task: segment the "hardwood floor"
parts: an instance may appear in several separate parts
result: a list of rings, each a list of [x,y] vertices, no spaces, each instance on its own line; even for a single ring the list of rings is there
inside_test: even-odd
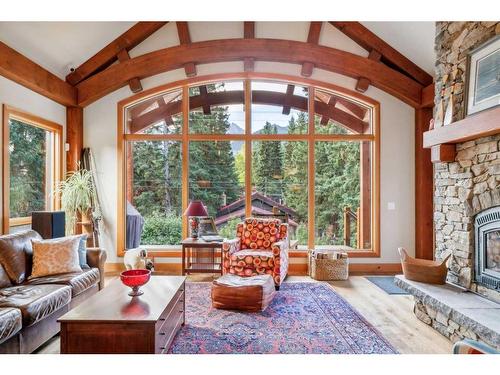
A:
[[[383,336],[401,353],[406,354],[450,354],[452,345],[450,341],[416,318],[413,313],[413,297],[406,295],[389,295],[362,276],[352,276],[346,281],[337,281],[328,283],[345,299],[369,322],[380,331]],[[36,352],[42,354],[54,354],[59,353],[59,337],[56,336]],[[194,275],[188,277],[188,281],[210,281],[218,276],[208,275]],[[316,282],[310,278],[305,276],[288,276],[287,282],[307,281]],[[117,276],[109,276],[109,280]]]

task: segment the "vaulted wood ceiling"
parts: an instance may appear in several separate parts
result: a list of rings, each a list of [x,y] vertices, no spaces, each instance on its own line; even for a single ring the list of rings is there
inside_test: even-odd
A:
[[[384,41],[358,22],[311,22],[307,42],[287,40],[255,38],[255,22],[244,22],[244,34],[241,39],[228,39],[192,42],[187,22],[176,22],[180,45],[154,51],[131,59],[128,52],[166,24],[166,22],[139,22],[110,43],[68,75],[65,82],[29,60],[4,44],[0,44],[0,74],[20,83],[66,106],[85,106],[127,84],[134,93],[142,90],[141,79],[177,68],[184,68],[187,77],[197,75],[196,65],[224,61],[243,61],[245,71],[252,71],[255,61],[271,61],[301,64],[301,74],[306,77],[310,76],[316,68],[338,73],[357,79],[356,91],[364,92],[371,85],[383,90],[416,108],[422,107],[424,92],[431,91],[432,77]],[[364,57],[318,44],[322,29],[333,25],[369,52],[369,57]]]

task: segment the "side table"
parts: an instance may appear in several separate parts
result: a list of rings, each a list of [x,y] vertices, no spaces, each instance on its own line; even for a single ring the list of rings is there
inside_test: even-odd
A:
[[[193,273],[218,273],[222,274],[222,242],[208,242],[200,239],[187,238],[181,242],[182,246],[182,275]]]

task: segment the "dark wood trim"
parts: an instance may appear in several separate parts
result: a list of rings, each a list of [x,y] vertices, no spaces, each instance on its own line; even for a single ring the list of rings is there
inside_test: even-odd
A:
[[[423,134],[428,128],[430,119],[432,119],[433,113],[432,108],[415,109],[415,254],[416,258],[432,260],[434,255],[434,237],[433,214],[433,167],[431,161],[431,157],[430,150],[423,147]]]
[[[133,77],[143,78],[182,67],[189,62],[195,62],[199,64],[240,60],[250,56],[258,60],[273,61],[301,64],[305,61],[312,61],[316,67],[355,78],[365,77],[370,79],[372,85],[392,95],[406,103],[416,108],[420,107],[422,86],[413,80],[381,63],[344,51],[328,47],[295,41],[272,39],[228,39],[199,42],[167,48],[142,55],[131,59],[123,63],[111,66],[107,69],[78,84],[79,105],[85,106],[126,84]]]
[[[423,108],[430,108],[434,107],[435,91],[435,84],[433,83],[422,89],[422,93],[421,104]]]
[[[431,163],[451,162],[455,161],[456,151],[455,144],[442,144],[436,145],[431,147]]]
[[[452,124],[428,131],[424,133],[424,147],[429,148],[436,145],[451,143],[458,143],[473,139],[500,133],[500,106],[474,114]]]
[[[254,39],[255,37],[255,22],[251,21],[245,21],[244,24],[244,39]],[[253,58],[249,57],[245,58],[244,59],[244,71],[254,71],[254,65],[255,63]]]
[[[433,81],[433,77],[419,67],[383,40],[360,23],[358,22],[329,22],[362,47],[368,51],[375,50],[381,53],[384,61],[393,65],[398,69],[402,71],[417,82],[425,86],[430,85]]]
[[[319,42],[320,35],[323,22],[318,22],[314,21],[310,23],[309,30],[308,34],[307,43],[317,45]],[[313,74],[314,64],[311,62],[305,62],[302,64],[301,75],[305,77],[309,77]]]
[[[139,92],[143,90],[142,85],[139,79],[137,78],[132,78],[128,83],[130,88],[133,93],[135,93]],[[129,60],[130,58],[129,54],[126,49],[122,49],[117,55],[119,62],[123,62]]]
[[[81,158],[83,149],[83,109],[78,107],[67,107],[66,112],[66,142],[69,147],[69,149],[66,154],[66,172],[77,171]]]
[[[117,60],[117,56],[120,51],[124,49],[128,51],[138,45],[148,37],[165,25],[168,22],[138,22],[128,30],[110,43],[85,62],[78,67],[71,73],[66,76],[66,81],[72,85],[75,85],[86,79],[98,71],[108,66],[113,62]]]
[[[184,21],[177,21],[176,23],[178,34],[179,40],[181,45],[187,45],[191,44],[191,40],[189,30],[188,23]],[[193,62],[187,62],[184,66],[185,73],[187,77],[193,77],[197,75],[196,67]]]
[[[52,100],[62,105],[69,106],[76,105],[77,99],[77,90],[69,84],[26,57],[0,41],[0,75]]]

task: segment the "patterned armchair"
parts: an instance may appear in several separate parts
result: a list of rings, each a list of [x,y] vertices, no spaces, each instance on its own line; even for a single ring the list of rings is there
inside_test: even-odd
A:
[[[288,249],[289,245],[288,230],[288,224],[282,224],[280,220],[276,219],[268,219],[248,218],[243,222],[238,224],[237,229],[237,238],[230,240],[225,240],[222,245],[223,257],[223,274],[230,273],[245,277],[262,274],[271,274],[277,290],[286,276],[288,268]]]

